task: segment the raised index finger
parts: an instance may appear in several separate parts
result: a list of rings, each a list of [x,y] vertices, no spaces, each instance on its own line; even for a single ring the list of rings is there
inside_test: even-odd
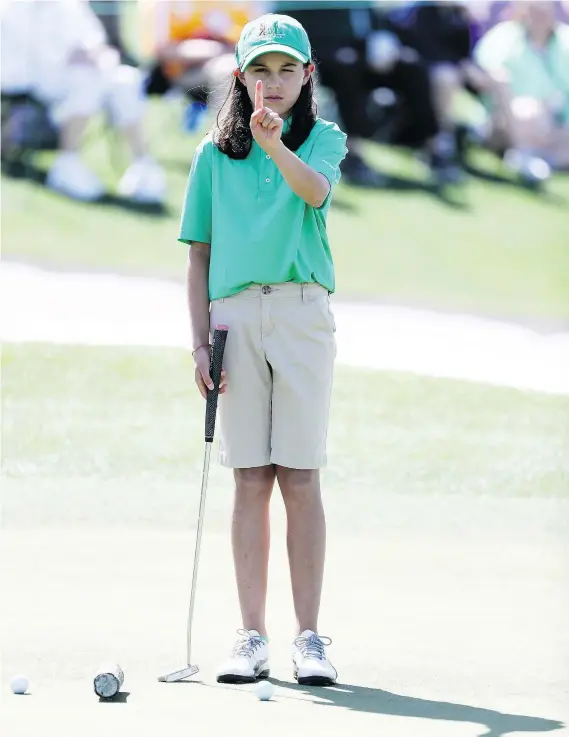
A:
[[[255,111],[261,110],[264,106],[263,93],[263,83],[261,79],[256,82],[255,95]]]

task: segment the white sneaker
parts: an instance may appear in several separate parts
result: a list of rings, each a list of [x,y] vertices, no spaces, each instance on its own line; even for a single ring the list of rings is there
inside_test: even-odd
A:
[[[337,672],[326,656],[325,645],[331,645],[331,638],[321,637],[310,630],[306,630],[293,641],[293,652],[294,676],[300,685],[319,686],[327,686],[334,685],[337,680]]]
[[[104,195],[104,188],[97,176],[83,162],[77,153],[63,152],[55,160],[47,176],[46,183],[48,187],[74,199],[85,201],[96,201]]]
[[[546,181],[551,175],[551,168],[545,160],[529,152],[513,149],[509,149],[504,156],[504,161],[507,167],[514,173],[519,176],[521,180],[531,185],[538,185]]]
[[[238,684],[255,682],[260,679],[268,678],[269,674],[268,655],[268,642],[262,638],[256,630],[238,630],[239,638],[234,646],[231,658],[219,669],[216,682]]]
[[[166,179],[164,171],[156,162],[149,158],[145,157],[133,162],[128,168],[119,182],[118,191],[120,195],[134,202],[145,204],[162,204],[166,194]]]

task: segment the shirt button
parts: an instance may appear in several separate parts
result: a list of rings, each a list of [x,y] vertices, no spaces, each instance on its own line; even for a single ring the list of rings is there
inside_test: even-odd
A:
[[[270,183],[271,179],[270,181],[270,178],[266,178],[265,181],[266,183]]]
[[[267,154],[266,157],[267,160],[270,160],[271,156],[270,158],[270,155]]]

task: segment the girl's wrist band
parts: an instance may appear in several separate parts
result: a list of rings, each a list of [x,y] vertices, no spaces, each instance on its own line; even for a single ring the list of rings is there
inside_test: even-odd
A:
[[[196,352],[202,348],[206,348],[209,350],[211,347],[211,345],[207,343],[205,343],[196,347],[192,352],[192,357],[194,356]]]

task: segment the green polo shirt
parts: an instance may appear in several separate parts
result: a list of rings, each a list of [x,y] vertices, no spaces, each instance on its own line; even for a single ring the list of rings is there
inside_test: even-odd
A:
[[[328,197],[320,208],[310,206],[294,193],[285,181],[271,158],[253,141],[251,152],[245,160],[234,160],[219,151],[213,142],[211,134],[204,138],[195,152],[187,185],[179,238],[182,243],[203,242],[211,244],[209,279],[209,300],[230,296],[254,284],[299,283],[318,282],[332,293],[335,287],[334,269],[326,227],[326,219],[334,186],[340,179],[340,164],[346,154],[346,135],[333,123],[318,118],[311,132],[296,154],[300,159],[327,178],[331,185]]]

